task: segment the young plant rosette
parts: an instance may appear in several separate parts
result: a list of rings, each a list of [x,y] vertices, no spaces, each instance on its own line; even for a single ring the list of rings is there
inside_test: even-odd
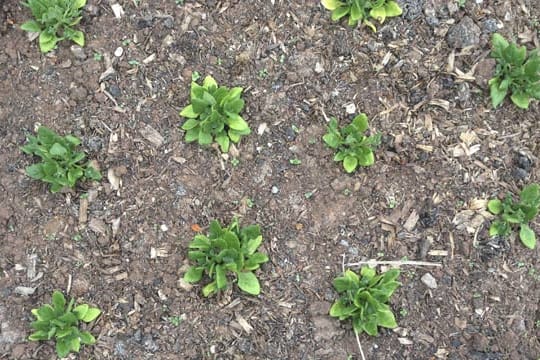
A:
[[[90,332],[79,330],[79,322],[89,323],[97,318],[102,312],[97,308],[93,308],[86,304],[82,304],[74,307],[74,299],[70,300],[66,308],[66,300],[63,294],[58,291],[54,291],[52,298],[52,304],[45,304],[38,308],[30,310],[36,319],[30,326],[36,331],[30,335],[28,339],[32,341],[50,340],[54,339],[56,342],[56,350],[57,354],[60,358],[64,358],[71,352],[79,352],[81,344],[90,345],[95,344],[96,340]]]
[[[399,6],[396,1],[390,0],[321,0],[321,2],[324,7],[332,12],[331,17],[333,21],[337,21],[347,15],[349,16],[348,23],[351,26],[356,26],[359,21],[371,28],[375,32],[377,27],[367,18],[373,18],[377,20],[382,24],[386,18],[399,16],[402,14],[402,10]]]
[[[254,272],[264,263],[268,261],[267,255],[257,251],[263,240],[259,226],[255,224],[241,228],[236,217],[229,226],[222,228],[218,221],[214,220],[210,224],[208,236],[200,234],[195,236],[189,245],[188,258],[197,264],[191,266],[184,275],[184,280],[190,283],[198,283],[205,273],[212,281],[203,287],[202,292],[205,297],[226,289],[231,282],[236,282],[241,290],[251,295],[260,295],[260,284]]]
[[[181,128],[186,131],[185,136],[185,141],[189,143],[195,141],[202,145],[211,145],[215,140],[219,145],[223,153],[229,152],[230,142],[238,143],[242,136],[248,135],[251,131],[247,123],[239,114],[244,107],[244,101],[241,97],[243,89],[239,87],[228,88],[223,86],[219,86],[213,77],[207,76],[204,80],[202,86],[193,81],[191,84],[191,104],[187,106],[180,112],[180,116],[187,118]]]
[[[330,316],[339,318],[341,320],[351,319],[354,331],[358,334],[365,332],[372,336],[376,336],[378,332],[378,326],[389,328],[395,328],[397,325],[394,315],[387,302],[394,292],[401,284],[396,280],[400,273],[398,269],[391,269],[382,274],[377,275],[374,269],[367,267],[363,267],[360,272],[360,276],[353,271],[348,269],[344,272],[343,276],[335,278],[333,282],[334,287],[340,295],[339,299],[335,301],[330,310]]]

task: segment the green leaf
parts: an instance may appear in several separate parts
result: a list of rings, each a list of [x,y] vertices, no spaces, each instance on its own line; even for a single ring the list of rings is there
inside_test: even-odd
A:
[[[225,270],[222,265],[217,265],[215,269],[216,271],[216,284],[218,289],[223,289],[227,287],[227,280]]]
[[[62,358],[66,357],[71,349],[71,344],[65,341],[61,340],[57,340],[56,345],[56,352],[59,357]]]
[[[490,200],[487,205],[489,211],[493,214],[497,215],[501,213],[503,209],[502,202],[498,199],[492,199],[494,200]]]
[[[216,282],[214,281],[204,286],[202,290],[203,296],[207,297],[217,292],[218,288],[217,290]]]
[[[350,173],[354,172],[358,164],[358,161],[356,157],[350,156],[345,156],[345,158],[343,160],[343,165],[346,172]]]
[[[535,207],[539,207],[540,205],[540,186],[537,184],[530,184],[525,187],[524,187],[520,193],[520,200],[524,203]]]
[[[200,131],[198,135],[198,143],[201,145],[208,145],[212,143],[213,139],[211,134]]]
[[[237,274],[238,278],[238,285],[240,289],[249,294],[254,295],[260,295],[260,285],[258,280],[256,276],[250,271],[248,272],[240,272]]]
[[[191,104],[187,106],[178,114],[183,117],[195,119],[196,118],[199,116],[199,113],[197,113],[193,110],[193,106]],[[184,129],[185,124],[189,122],[190,121],[186,122],[182,128],[185,130],[190,130],[185,128]]]
[[[98,181],[101,180],[102,176],[100,172],[96,169],[89,165],[88,164],[84,172],[85,179],[86,178],[92,180]]]
[[[32,341],[49,340],[48,334],[47,331],[42,330],[32,333],[28,338],[28,340]]]
[[[70,344],[71,350],[75,352],[79,352],[81,343],[81,341],[79,337],[75,337],[71,339]]]
[[[72,5],[73,8],[75,9],[79,9],[85,6],[86,4],[86,0],[73,0]]]
[[[518,92],[512,94],[511,97],[512,102],[517,106],[522,109],[528,109],[530,100],[529,95],[524,92]]]
[[[67,149],[58,143],[54,143],[50,149],[49,148],[49,153],[54,156],[61,158],[67,155]]]
[[[80,319],[83,321],[88,323],[94,320],[101,314],[101,310],[100,310],[97,308],[89,308],[85,315]]]
[[[385,6],[384,8],[385,8],[386,17],[394,17],[402,15],[403,11],[402,10],[399,6],[397,2],[393,1],[388,1]]]
[[[336,148],[337,148],[340,143],[340,141],[339,137],[335,134],[331,133],[328,133],[323,136],[323,138],[324,142],[331,148],[335,149]]]
[[[195,283],[201,280],[203,274],[204,268],[202,267],[197,267],[191,266],[188,270],[184,275],[183,279],[187,282],[190,283]]]
[[[251,270],[249,271],[255,270],[260,267],[260,264],[262,264],[268,261],[269,259],[267,255],[263,253],[257,252],[250,256],[249,257],[245,263],[243,271],[244,270]]]
[[[45,175],[42,168],[42,164],[33,164],[35,165],[28,166],[25,170],[27,175],[33,179],[38,179],[36,180],[42,179]]]
[[[377,20],[381,23],[383,23],[386,17],[386,12],[384,7],[378,7],[376,8],[372,8],[370,12],[370,17],[371,17]]]
[[[361,9],[359,4],[357,2],[353,2],[350,8],[350,18],[355,21],[356,21],[363,18],[363,9]]]
[[[79,336],[82,343],[87,345],[91,345],[96,343],[96,340],[92,334],[91,334],[87,331],[83,331],[81,332],[80,332]]]
[[[200,128],[199,127],[192,129],[188,130],[185,134],[185,141],[188,143],[192,142],[199,139]]]
[[[214,78],[208,74],[203,81],[203,87],[204,87],[210,90],[211,89],[216,89],[218,85]]]
[[[490,89],[490,96],[492,100],[492,104],[493,108],[497,108],[503,101],[506,96],[508,91],[500,89],[500,81],[498,78],[494,78],[489,81]]]
[[[321,4],[328,10],[332,10],[330,11],[337,9],[338,7],[345,6],[343,5],[345,4],[338,0],[321,0]]]
[[[526,224],[521,224],[519,236],[521,241],[526,247],[530,249],[534,249],[535,248],[536,240],[535,234],[533,230]]]
[[[493,48],[499,52],[501,54],[509,45],[508,41],[502,36],[498,33],[494,33],[492,37],[492,42]]]
[[[227,125],[232,129],[240,131],[246,130],[250,129],[246,121],[240,116],[236,114],[235,115],[229,116],[226,121]]]
[[[341,318],[345,318],[353,313],[356,309],[357,308],[353,305],[347,305],[340,299],[336,301],[335,301],[331,307],[329,313],[330,316],[335,317]]]
[[[367,114],[362,113],[358,115],[353,119],[352,123],[355,128],[355,130],[361,133],[365,132],[368,128],[368,119],[366,115]]]
[[[81,304],[74,308],[73,312],[74,312],[79,320],[81,320],[89,310],[89,305],[87,304]]]
[[[351,8],[347,6],[343,6],[337,8],[332,11],[331,19],[334,21],[337,21],[349,13],[350,9]]]
[[[261,235],[260,235],[255,238],[253,238],[247,241],[247,243],[244,248],[246,254],[251,255],[256,251],[261,244],[263,240],[263,239]]]
[[[64,310],[66,303],[66,301],[64,295],[59,291],[54,291],[52,297],[52,303],[55,311]]]
[[[228,136],[225,132],[223,132],[218,135],[217,135],[215,139],[218,144],[219,144],[220,148],[223,153],[227,153],[229,149],[230,144],[230,140]]]
[[[20,28],[25,31],[34,32],[41,32],[42,29],[40,25],[35,21],[33,19],[22,24]]]
[[[377,313],[378,325],[381,326],[388,328],[396,328],[397,324],[393,313],[389,310],[378,310]]]
[[[70,39],[78,45],[82,47],[83,47],[85,43],[84,34],[82,31],[75,31],[71,34]]]
[[[45,31],[44,31],[40,33],[39,40],[39,44],[41,52],[44,53],[48,52],[54,49],[56,45],[56,43],[60,40],[54,35],[52,35]]]
[[[357,156],[358,162],[361,166],[369,166],[373,165],[375,160],[373,151],[369,150],[370,149],[365,149],[364,151]]]
[[[370,319],[370,321],[366,322],[361,324],[361,329],[371,336],[376,336],[377,334],[377,324],[375,319]],[[356,326],[355,328],[353,323],[353,326],[355,329],[356,332]]]
[[[190,130],[195,128],[200,125],[200,122],[194,119],[188,119],[182,126],[181,128],[184,130]]]

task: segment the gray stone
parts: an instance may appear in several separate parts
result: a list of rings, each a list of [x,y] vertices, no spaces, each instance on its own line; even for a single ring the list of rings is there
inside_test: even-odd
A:
[[[87,56],[83,48],[77,45],[72,45],[70,48],[71,51],[75,58],[82,61],[86,59],[87,57]]]
[[[417,18],[422,14],[422,10],[424,6],[424,0],[396,0],[403,11],[403,17],[407,20],[413,20]]]
[[[426,273],[421,277],[421,281],[429,288],[431,289],[435,289],[437,288],[437,284],[436,280],[430,273]]]
[[[481,30],[474,22],[470,17],[464,17],[459,23],[451,27],[448,32],[447,38],[447,42],[450,47],[455,48],[463,48],[468,46],[477,45],[479,42]]]

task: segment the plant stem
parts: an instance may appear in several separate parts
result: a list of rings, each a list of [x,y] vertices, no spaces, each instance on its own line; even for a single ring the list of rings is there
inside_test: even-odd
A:
[[[362,360],[366,360],[360,341],[359,337],[358,332],[354,331],[358,347],[360,352],[361,358]]]
[[[404,265],[421,266],[429,266],[442,267],[442,264],[438,263],[429,262],[423,261],[383,261],[370,260],[366,261],[361,261],[353,263],[344,264],[348,267],[360,266],[365,265],[385,265],[400,266]]]

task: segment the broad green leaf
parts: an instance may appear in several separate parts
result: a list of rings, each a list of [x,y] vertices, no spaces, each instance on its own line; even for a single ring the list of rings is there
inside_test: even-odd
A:
[[[351,8],[347,6],[343,6],[337,8],[332,11],[331,18],[333,21],[337,21],[349,13],[350,9]]]
[[[56,337],[57,339],[61,339],[67,337],[67,336],[72,334],[72,328],[70,327],[66,327],[68,328],[59,329],[56,333]],[[54,327],[53,330],[55,329]],[[49,338],[51,338],[50,336]]]
[[[512,93],[511,98],[512,102],[517,106],[522,109],[528,109],[529,105],[530,99],[529,95],[524,92],[522,92]]]
[[[402,10],[399,6],[397,2],[393,1],[388,1],[385,6],[384,8],[385,8],[386,17],[394,17],[402,15],[403,11]]]
[[[76,306],[73,311],[76,315],[79,320],[81,320],[89,310],[89,305],[87,304],[82,304],[77,306]]]
[[[49,339],[47,331],[42,330],[32,333],[28,338],[28,340],[33,341],[47,340]]]
[[[100,310],[97,308],[89,308],[85,315],[84,316],[81,320],[88,323],[94,320],[101,314],[101,310]]]
[[[81,342],[80,338],[78,336],[71,339],[70,344],[71,350],[75,352],[79,352],[80,348]]]
[[[241,112],[245,104],[243,99],[239,98],[237,98],[224,104],[224,109],[226,113],[231,114],[237,114]]]
[[[84,175],[87,179],[98,181],[101,180],[102,176],[100,172],[96,169],[89,165],[88,164],[85,170]]]
[[[223,132],[221,133],[215,137],[216,142],[219,144],[220,148],[223,153],[227,153],[229,149],[230,145],[230,140],[228,136],[225,132]]]
[[[507,94],[507,90],[501,90],[500,87],[500,81],[498,78],[494,78],[489,81],[490,89],[490,96],[492,100],[492,104],[493,108],[497,108],[503,101]]]
[[[41,179],[46,175],[43,171],[42,164],[41,163],[28,166],[25,170],[27,175],[32,178],[37,180]]]
[[[227,131],[229,137],[232,142],[237,143],[240,141],[241,135],[237,134],[239,133],[232,129],[229,129],[228,132]]]
[[[185,137],[186,138],[184,138],[187,143],[194,142],[192,141],[198,140],[199,136],[200,129],[197,127],[198,128],[191,129],[187,131],[186,130]]]
[[[210,90],[211,89],[216,89],[218,85],[214,78],[208,74],[203,81],[203,87],[204,87]]]
[[[489,211],[493,214],[497,215],[501,213],[503,209],[502,204],[502,202],[498,199],[493,199],[489,201],[487,205]]]
[[[194,119],[188,119],[182,126],[181,128],[184,130],[190,130],[196,128],[198,125],[199,127],[200,122]]]
[[[352,305],[347,305],[340,299],[336,301],[335,301],[331,307],[329,313],[330,316],[335,317],[341,318],[345,318],[351,314],[356,310],[356,307]]]
[[[356,157],[350,156],[345,156],[345,158],[343,160],[343,166],[347,173],[351,173],[354,172],[358,164],[358,160]]]
[[[345,4],[338,0],[321,0],[321,4],[328,10],[332,10],[330,11],[337,9],[337,8],[345,5]]]
[[[357,155],[358,164],[362,166],[369,166],[373,165],[375,160],[373,151],[366,149],[361,153]]]
[[[353,2],[350,8],[350,18],[355,21],[359,20],[363,18],[363,9],[361,9],[359,4],[357,2]]]
[[[375,269],[371,268],[367,266],[365,266],[361,268],[361,272],[360,273],[363,279],[364,278],[365,278],[369,280],[373,279],[375,277],[376,273]]]
[[[72,135],[67,135],[63,138],[66,140],[71,144],[75,146],[80,145],[81,143],[80,139]]]
[[[215,269],[216,271],[216,278],[215,276],[216,281],[216,285],[218,289],[225,289],[227,286],[227,280],[225,270],[222,265],[217,265]]]
[[[50,154],[54,156],[61,158],[67,155],[67,149],[58,143],[54,143],[50,149],[49,150]]]
[[[258,280],[256,276],[250,271],[246,272],[240,272],[237,274],[238,278],[238,284],[239,288],[249,294],[254,295],[260,295],[260,285]]]
[[[244,268],[246,270],[255,270],[259,268],[261,263],[262,264],[269,260],[267,255],[263,253],[257,252],[250,256],[249,257],[245,263]]]
[[[520,193],[520,199],[523,203],[536,207],[540,206],[540,186],[537,184],[530,184],[523,188],[521,192]]]
[[[20,28],[23,30],[31,32],[40,32],[42,29],[40,25],[40,24],[33,20],[31,20],[22,24]]]
[[[213,139],[211,134],[200,131],[199,134],[198,139],[198,143],[201,145],[208,145],[212,143]]]
[[[189,248],[201,249],[205,250],[209,249],[210,245],[210,241],[206,236],[202,235],[196,235],[190,243]]]
[[[348,290],[354,290],[358,285],[353,282],[350,278],[344,276],[342,277],[338,277],[333,280],[333,285],[337,292],[340,293],[344,292]]]
[[[338,146],[340,142],[340,140],[337,135],[330,133],[328,133],[323,136],[323,138],[324,142],[331,148],[336,149]]]
[[[66,301],[64,295],[59,291],[54,291],[52,297],[52,303],[55,311],[57,311],[64,310],[66,303]]]
[[[530,249],[534,249],[535,248],[536,240],[535,234],[533,230],[526,224],[521,224],[519,236],[521,241],[526,247]]]
[[[56,351],[57,355],[61,358],[63,358],[67,356],[71,348],[71,344],[69,342],[61,340],[57,340],[56,343]]]
[[[191,266],[188,270],[184,275],[183,279],[187,282],[190,283],[195,283],[201,280],[203,274],[204,268],[202,267],[197,267]]]
[[[393,328],[397,327],[397,324],[393,313],[389,310],[383,310],[377,312],[378,325],[381,326],[388,328]]]
[[[54,35],[52,35],[45,31],[40,32],[39,41],[40,50],[42,53],[46,53],[54,49],[58,40],[60,40]]]
[[[83,331],[79,333],[80,339],[83,344],[90,345],[95,344],[96,340],[92,334],[91,334],[87,331]]]
[[[86,4],[86,0],[73,0],[72,5],[73,8],[75,9],[79,9],[85,6]]]
[[[498,57],[502,56],[502,53],[509,45],[508,41],[502,36],[498,33],[494,33],[492,37],[492,44],[494,49],[495,55],[499,56]]]
[[[202,290],[203,296],[207,297],[217,292],[218,288],[217,290],[216,282],[214,281],[204,286]]]
[[[180,116],[188,118],[193,119],[197,118],[199,115],[199,113],[197,113],[193,110],[193,106],[191,104],[187,106],[179,113]],[[184,127],[189,121],[185,123],[182,128],[185,130],[189,130],[190,129],[185,129]]]
[[[232,129],[240,131],[244,130],[249,129],[249,127],[246,121],[240,116],[236,114],[228,117],[226,122],[228,126]]]
[[[248,240],[244,247],[246,254],[250,255],[254,253],[262,243],[263,239],[261,235],[257,236]]]
[[[191,99],[192,103],[191,105],[194,113],[198,114],[202,114],[210,108],[210,104],[206,101],[202,99],[198,98],[193,98],[192,101]]]
[[[366,115],[367,114],[361,113],[363,114],[358,115],[353,119],[352,123],[354,126],[356,131],[361,133],[365,132],[368,128],[368,119]]]
[[[74,31],[70,37],[70,39],[78,45],[82,47],[83,47],[85,43],[84,34],[82,31]]]
[[[370,21],[369,20],[365,20],[364,19],[363,24],[367,26],[374,32],[376,32],[376,28],[374,24]]]
[[[386,12],[384,7],[379,7],[371,9],[370,14],[371,17],[377,20],[381,23],[383,23],[386,17]]]
[[[370,320],[364,323],[362,323],[361,327],[368,335],[372,336],[376,336],[377,334],[377,326],[376,319],[370,319]]]
[[[229,101],[240,97],[243,90],[243,88],[239,87],[234,87],[230,89],[227,95],[227,99],[229,99]]]

